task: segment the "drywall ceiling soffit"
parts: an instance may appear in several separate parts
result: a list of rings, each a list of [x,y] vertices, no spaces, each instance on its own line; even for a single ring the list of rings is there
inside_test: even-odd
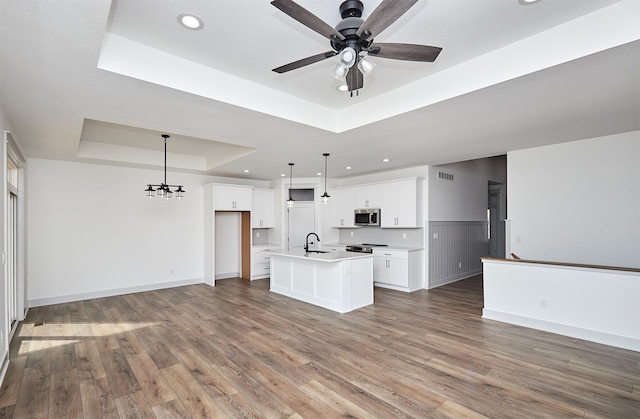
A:
[[[638,2],[589,0],[577,2],[541,1],[533,7],[506,0],[493,2],[433,0],[419,4],[376,40],[382,42],[414,42],[444,46],[443,54],[434,65],[381,60],[357,98],[338,93],[330,75],[331,63],[318,63],[295,74],[277,75],[269,69],[327,48],[325,40],[278,11],[266,1],[191,1],[99,0],[84,2],[2,0],[0,4],[1,92],[2,108],[28,156],[146,167],[161,154],[145,145],[146,137],[152,144],[163,132],[171,135],[169,164],[181,171],[272,180],[288,169],[287,162],[296,161],[296,175],[309,177],[323,170],[322,152],[330,152],[329,167],[331,177],[346,177],[383,170],[472,159],[552,142],[560,142],[638,128],[638,49],[624,46],[639,38]],[[206,32],[187,31],[177,25],[177,9],[202,13]],[[337,19],[336,2],[299,1],[326,21]],[[87,121],[119,127],[106,138],[97,139],[82,133]],[[219,151],[199,150],[196,154],[182,137]],[[365,14],[380,2],[365,0]],[[235,44],[255,46],[249,53]],[[383,165],[380,158],[391,157],[391,162]],[[130,137],[119,131],[130,129]]]
[[[83,125],[77,157],[87,161],[93,160],[106,162],[125,163],[149,167],[164,167],[164,143],[163,134],[171,135],[167,141],[167,167],[184,171],[207,172],[218,166],[248,155],[256,151],[252,148],[214,141],[200,139],[174,134],[86,119]]]

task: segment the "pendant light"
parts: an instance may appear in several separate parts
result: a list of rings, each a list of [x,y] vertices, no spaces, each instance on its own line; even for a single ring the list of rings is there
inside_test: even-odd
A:
[[[327,204],[330,197],[327,192],[327,162],[328,156],[331,154],[327,153],[322,153],[325,158],[325,172],[324,170],[325,178],[325,188],[324,193],[321,197],[324,204]]]
[[[164,181],[160,184],[148,184],[145,190],[147,198],[153,198],[156,191],[158,197],[162,197],[166,199],[171,199],[175,193],[176,199],[182,199],[185,191],[182,185],[171,185],[167,184],[167,173],[167,163],[166,165],[167,157],[167,139],[171,137],[166,134],[161,135],[164,139]],[[174,190],[174,191],[170,188],[178,188]]]
[[[289,196],[287,201],[288,207],[292,207],[294,203],[294,199],[291,197],[292,177],[292,171],[294,164],[295,163],[289,163],[290,169],[290,177],[289,192],[288,196]]]

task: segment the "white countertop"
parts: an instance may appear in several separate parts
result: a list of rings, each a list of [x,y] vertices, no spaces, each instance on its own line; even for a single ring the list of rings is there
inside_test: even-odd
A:
[[[397,246],[391,245],[389,246],[372,246],[374,250],[385,250],[408,251],[418,251],[425,249],[420,247],[415,247]],[[326,247],[344,247],[348,245],[363,245],[360,243],[322,243],[320,244]]]
[[[338,262],[348,260],[367,258],[371,258],[372,254],[365,253],[349,252],[343,251],[323,253],[305,253],[304,250],[276,250],[274,251],[266,251],[265,253],[272,255],[279,256],[324,262]]]

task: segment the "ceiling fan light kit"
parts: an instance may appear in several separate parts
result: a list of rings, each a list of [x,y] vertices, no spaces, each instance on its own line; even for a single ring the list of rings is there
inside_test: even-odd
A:
[[[370,58],[370,54],[384,58],[411,61],[434,62],[443,48],[413,44],[387,43],[373,44],[373,37],[377,36],[411,8],[418,0],[384,0],[364,21],[361,17],[365,6],[360,0],[345,0],[339,8],[342,19],[334,28],[292,0],[273,0],[271,4],[294,19],[323,36],[329,39],[332,50],[296,61],[272,70],[278,73],[282,73],[300,68],[323,60],[338,55],[338,62],[332,73],[335,78],[346,81],[348,91],[353,95],[354,90],[358,95],[358,90],[363,87],[363,76],[370,73],[376,65]]]

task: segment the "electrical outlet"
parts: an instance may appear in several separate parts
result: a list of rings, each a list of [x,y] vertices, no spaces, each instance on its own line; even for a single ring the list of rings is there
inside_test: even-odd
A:
[[[438,233],[433,233],[433,239],[437,239],[438,237]]]
[[[548,301],[545,299],[541,299],[540,302],[540,308],[547,309],[548,307]]]
[[[260,232],[256,232],[256,237],[259,238],[260,236]]]
[[[174,269],[171,269],[170,272],[171,275],[174,275]]]
[[[462,264],[463,263],[459,262],[458,267],[460,270],[462,268]]]
[[[405,233],[403,233],[402,236],[403,239],[406,239],[407,238],[407,234]]]
[[[353,237],[354,237],[354,232],[350,232],[350,236]]]

